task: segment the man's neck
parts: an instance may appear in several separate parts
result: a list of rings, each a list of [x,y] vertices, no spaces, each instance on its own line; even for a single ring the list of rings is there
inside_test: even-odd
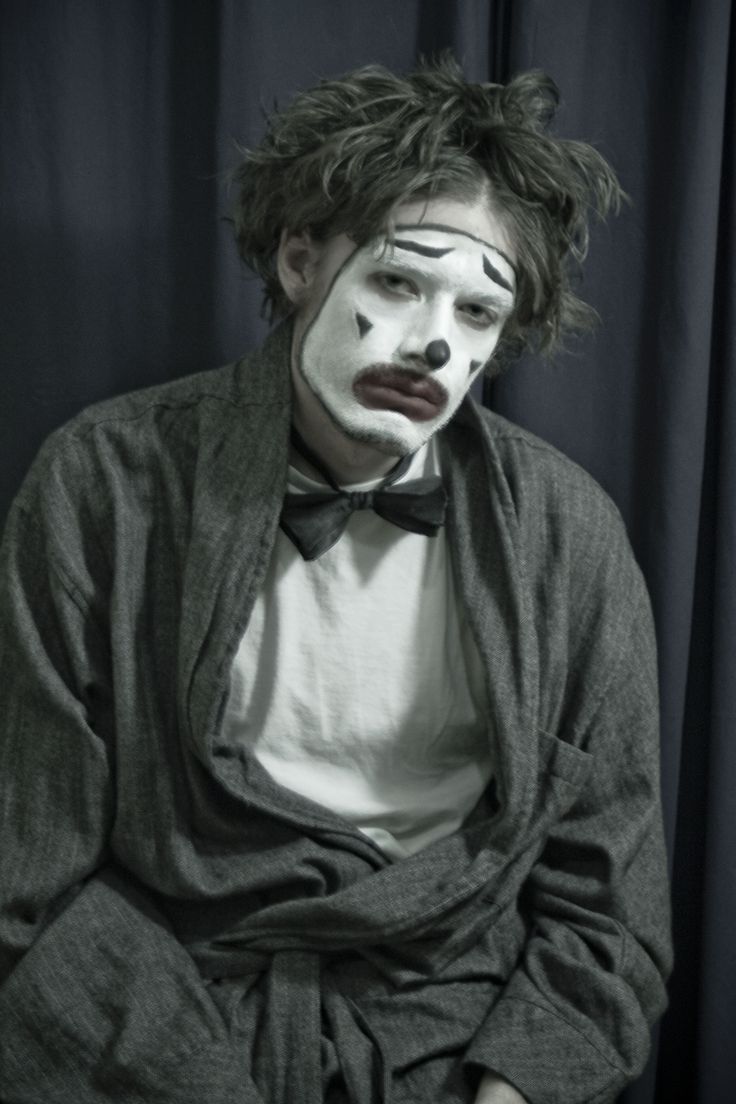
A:
[[[386,455],[369,445],[351,440],[334,427],[331,422],[317,433],[312,425],[304,425],[295,415],[294,424],[308,446],[315,453],[338,485],[342,486],[364,483],[384,477],[395,465],[399,457]],[[312,466],[296,453],[293,457],[294,466],[305,474],[313,475]]]

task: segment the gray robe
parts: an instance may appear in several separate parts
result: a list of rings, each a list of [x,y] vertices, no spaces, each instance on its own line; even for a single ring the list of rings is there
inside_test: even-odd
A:
[[[270,559],[286,480],[290,416],[289,325],[282,325],[260,351],[231,366],[95,405],[52,436],[43,448],[9,514],[0,563],[0,777],[2,784],[0,875],[0,1100],[14,1104],[188,1104],[471,1101],[483,1068],[500,1071],[534,1104],[609,1102],[644,1065],[652,1022],[663,1012],[670,953],[667,884],[659,800],[656,668],[648,599],[616,509],[588,476],[549,446],[468,400],[440,436],[451,501],[448,535],[457,582],[487,673],[488,716],[496,778],[463,830],[404,861],[391,864],[362,833],[326,809],[279,787],[251,756],[220,737],[230,666]]]

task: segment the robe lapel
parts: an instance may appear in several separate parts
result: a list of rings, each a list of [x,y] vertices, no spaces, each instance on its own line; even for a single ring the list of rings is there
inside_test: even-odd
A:
[[[234,369],[231,402],[203,402],[192,498],[191,535],[183,580],[182,611],[179,645],[179,696],[182,722],[197,755],[207,762],[211,755],[210,743],[225,705],[230,666],[270,560],[287,478],[289,429],[291,414],[289,363],[291,326],[287,321],[271,334],[261,351],[243,359]]]
[[[448,536],[457,583],[486,672],[491,734],[501,812],[494,823],[493,845],[501,850],[518,845],[534,809],[538,769],[538,745],[539,655],[519,528],[510,489],[490,433],[473,402],[467,399],[443,434],[443,458],[449,491]]]

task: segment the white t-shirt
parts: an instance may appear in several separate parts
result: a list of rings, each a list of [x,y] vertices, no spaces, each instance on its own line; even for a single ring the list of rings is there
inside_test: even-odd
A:
[[[456,594],[444,528],[432,539],[402,530],[367,509],[353,513],[340,540],[319,558],[307,563],[280,529],[266,578],[232,667],[230,692],[224,721],[226,738],[245,743],[277,782],[331,809],[365,833],[392,858],[403,857],[456,830],[471,811],[492,776],[485,682],[481,661]],[[439,470],[435,441],[417,452],[401,482]],[[290,467],[289,491],[325,490],[324,486]],[[368,491],[382,480],[345,488]]]

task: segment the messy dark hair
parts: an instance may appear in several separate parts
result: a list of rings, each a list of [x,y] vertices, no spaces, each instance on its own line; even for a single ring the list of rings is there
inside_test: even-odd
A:
[[[517,299],[493,361],[495,365],[527,347],[550,353],[565,333],[588,329],[597,316],[571,289],[575,270],[587,252],[589,217],[617,209],[623,194],[611,167],[590,144],[553,137],[547,131],[560,99],[554,82],[540,71],[524,72],[505,85],[467,83],[457,62],[447,53],[435,62],[424,62],[403,78],[379,66],[367,66],[338,79],[325,80],[270,117],[266,136],[258,147],[246,151],[234,175],[238,190],[233,220],[240,255],[264,281],[264,309],[273,318],[292,308],[281,287],[275,264],[282,229],[299,234],[307,229],[318,241],[343,232],[361,245],[390,228],[395,208],[411,199],[450,196],[469,200],[484,199],[501,220],[517,256]]]

